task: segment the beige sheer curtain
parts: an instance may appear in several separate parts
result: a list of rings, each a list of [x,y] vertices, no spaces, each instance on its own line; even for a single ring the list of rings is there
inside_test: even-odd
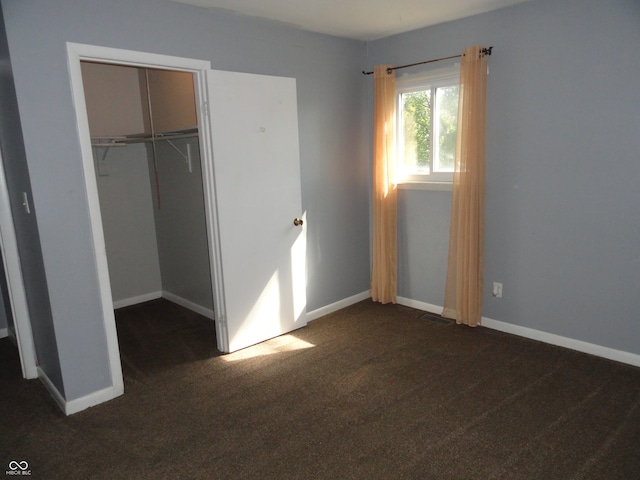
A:
[[[395,154],[395,74],[386,72],[389,66],[383,65],[374,67],[374,104],[373,159],[373,230],[371,296],[373,300],[383,303],[396,303],[397,279],[397,192],[394,184]]]
[[[459,323],[475,326],[480,323],[482,314],[483,282],[485,178],[485,147],[487,59],[482,46],[475,46],[465,49],[461,62],[457,138],[449,246],[448,265],[443,316],[455,320]]]

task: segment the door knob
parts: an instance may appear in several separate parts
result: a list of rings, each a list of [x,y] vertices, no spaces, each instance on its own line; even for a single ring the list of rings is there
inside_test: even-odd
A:
[[[295,218],[293,222],[294,225],[297,226],[302,226],[304,222],[303,221],[303,220],[299,218]]]

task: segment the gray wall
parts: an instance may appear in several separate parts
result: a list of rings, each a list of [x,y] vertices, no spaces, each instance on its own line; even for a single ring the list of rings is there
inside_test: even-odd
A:
[[[10,201],[21,264],[26,298],[30,316],[35,349],[39,367],[49,378],[61,393],[65,393],[56,337],[57,332],[54,326],[49,300],[48,284],[43,259],[38,221],[51,227],[53,217],[39,211],[39,207],[34,200],[30,175],[30,170],[25,153],[19,108],[11,63],[11,56],[4,26],[8,21],[2,18],[5,13],[3,3],[0,14],[0,97],[0,145]],[[22,192],[26,192],[31,204],[31,213],[27,214],[22,205]],[[55,118],[50,121],[55,124]]]
[[[398,295],[412,300],[416,300],[439,306],[443,303],[447,264],[451,200],[451,192],[414,190],[398,190]]]
[[[369,279],[369,182],[365,124],[366,82],[360,73],[365,63],[365,44],[301,31],[271,23],[161,0],[119,0],[78,2],[74,0],[24,0],[19,2],[2,0],[35,207],[38,212],[38,225],[61,369],[65,378],[65,398],[70,401],[111,385],[84,182],[67,66],[66,41],[210,60],[214,69],[295,77],[297,81],[300,136],[302,199],[308,222],[308,310],[313,310],[368,289]],[[42,284],[45,280],[42,270],[26,274]],[[27,237],[37,242],[37,235]]]
[[[162,283],[162,290],[209,310],[213,310],[213,298],[207,238],[200,155],[197,138],[174,139],[173,143],[183,154],[187,153],[187,143],[191,146],[192,167],[190,172],[185,159],[165,141],[156,142],[158,174],[160,190],[160,209],[157,202],[153,201]],[[155,193],[155,179],[152,178],[152,188]],[[149,169],[153,177],[153,165]]]
[[[186,155],[188,143],[191,149],[191,173],[185,159],[165,141],[156,141],[156,158],[154,162],[152,147],[148,144],[131,144],[125,147],[110,148],[97,179],[113,302],[129,302],[141,297],[165,291],[206,309],[213,310],[212,289],[209,262],[200,155],[197,138],[172,140],[173,145]],[[94,148],[94,162],[105,154],[104,148]],[[154,163],[157,165],[160,188],[160,205],[158,199]]]
[[[96,175],[107,255],[112,296],[114,303],[162,291],[162,287],[154,213],[154,198],[151,190],[146,148],[144,144],[139,143],[121,147],[111,147],[105,158],[102,174]],[[94,159],[99,160],[105,153],[105,148],[94,148]],[[96,172],[100,171],[96,164]]]
[[[192,168],[190,173],[186,160],[164,140],[156,142],[156,162],[150,145],[141,143],[110,149],[97,180],[113,301],[130,303],[140,297],[165,291],[208,310],[213,310],[212,289],[209,262],[200,155],[197,138],[172,140],[173,145],[186,155],[188,143],[191,149]],[[94,159],[98,173],[97,161],[106,151],[102,148],[94,148]],[[157,165],[160,188],[160,206],[158,200],[154,163]]]
[[[489,318],[629,352],[640,354],[640,325],[638,321],[640,273],[640,134],[640,88],[640,2],[625,0],[539,0],[369,43],[369,67],[381,63],[402,64],[457,54],[470,44],[495,45],[489,64],[487,127],[487,181],[484,315]],[[400,240],[399,295],[442,306],[445,275],[443,267],[450,209],[450,192],[400,192]],[[498,300],[490,295],[493,280],[504,283],[504,297]]]
[[[2,252],[0,251],[0,273],[0,330],[9,329],[13,329],[13,316],[10,306],[10,301],[7,280],[4,270],[4,260],[2,256]],[[2,338],[1,334],[0,338]]]

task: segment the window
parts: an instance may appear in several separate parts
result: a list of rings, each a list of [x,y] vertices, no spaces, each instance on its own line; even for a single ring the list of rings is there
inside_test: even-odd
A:
[[[456,141],[459,81],[459,67],[433,75],[417,74],[398,78],[396,83],[397,97],[397,163],[397,183],[416,182],[452,182],[453,177]]]

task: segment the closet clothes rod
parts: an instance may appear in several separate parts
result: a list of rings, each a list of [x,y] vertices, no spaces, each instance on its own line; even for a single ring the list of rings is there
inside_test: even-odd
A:
[[[126,145],[125,143],[119,142],[92,142],[91,145],[93,147],[102,147],[106,148],[115,147],[125,147]]]
[[[132,143],[138,143],[158,141],[166,140],[166,141],[185,138],[189,138],[198,137],[198,133],[187,133],[189,134],[166,135],[157,135],[150,137],[128,138],[123,142],[127,144]]]
[[[197,130],[196,132],[186,133],[179,133],[175,134],[171,133],[161,134],[157,134],[154,136],[146,136],[116,137],[92,137],[92,146],[99,147],[122,147],[128,144],[177,139],[188,138],[193,138],[198,136]]]

